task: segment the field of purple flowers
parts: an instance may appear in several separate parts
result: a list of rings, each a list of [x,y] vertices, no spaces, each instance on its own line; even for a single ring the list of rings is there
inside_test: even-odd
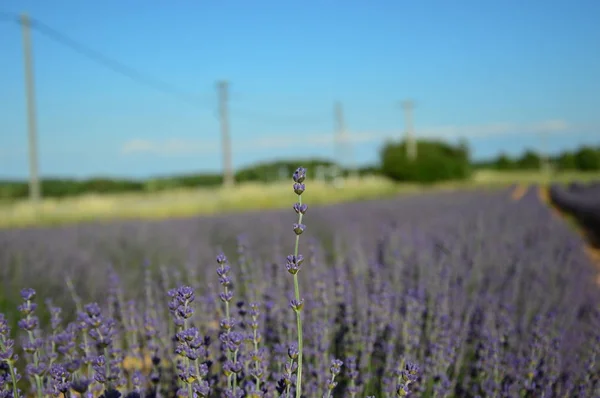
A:
[[[600,396],[598,353],[600,349],[600,293],[594,283],[594,271],[583,251],[584,242],[565,222],[552,216],[531,188],[518,202],[510,199],[511,191],[426,194],[393,199],[307,209],[300,194],[311,185],[297,172],[288,211],[262,212],[215,217],[145,222],[128,222],[0,231],[0,313],[0,373],[0,397],[28,396],[225,397],[596,397]]]

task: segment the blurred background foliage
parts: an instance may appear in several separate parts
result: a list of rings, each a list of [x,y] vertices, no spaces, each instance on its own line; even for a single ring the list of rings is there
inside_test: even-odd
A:
[[[361,176],[374,175],[386,177],[394,181],[426,184],[431,183],[467,180],[475,170],[518,171],[540,170],[543,160],[539,153],[527,149],[520,157],[514,158],[501,154],[492,160],[475,162],[471,160],[468,146],[464,141],[454,145],[438,140],[417,140],[418,157],[413,161],[409,161],[406,155],[406,145],[404,141],[386,143],[381,150],[379,164],[369,165],[356,170],[349,170],[338,166],[338,175],[343,176],[355,173]],[[90,194],[110,194],[140,192],[156,192],[182,188],[209,187],[218,187],[223,183],[222,175],[214,173],[193,174],[157,177],[142,180],[102,177],[97,177],[86,179],[60,178],[44,178],[41,182],[41,187],[45,197],[58,198]],[[278,160],[250,165],[237,171],[235,176],[237,182],[274,182],[288,179],[298,164],[304,165],[309,171],[311,178],[327,179],[327,175],[321,176],[316,175],[320,168],[330,168],[336,164],[329,159],[304,159]],[[568,171],[600,171],[600,147],[583,146],[575,151],[565,151],[548,159],[553,173],[557,174]],[[27,181],[0,181],[0,200],[7,201],[27,198],[29,190]]]

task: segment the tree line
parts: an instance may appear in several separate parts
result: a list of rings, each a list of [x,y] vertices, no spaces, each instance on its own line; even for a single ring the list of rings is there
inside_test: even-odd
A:
[[[431,183],[447,180],[456,180],[467,179],[475,169],[491,169],[503,171],[535,170],[541,168],[543,160],[539,153],[528,149],[521,155],[515,158],[502,153],[493,159],[485,161],[472,161],[467,143],[462,141],[455,145],[439,140],[418,140],[416,143],[417,155],[415,159],[408,159],[405,141],[386,142],[380,152],[379,163],[354,170],[360,175],[374,174],[382,175],[397,181]],[[214,173],[195,174],[159,177],[141,180],[100,177],[81,180],[64,178],[45,178],[41,180],[41,188],[44,196],[56,198],[94,193],[104,194],[134,192],[154,192],[182,188],[215,187],[222,184],[222,175]],[[345,176],[352,172],[337,166],[334,162],[326,159],[292,159],[283,161],[261,162],[238,170],[235,176],[236,182],[270,182],[289,179],[289,177],[300,163],[308,169],[310,178],[332,178],[331,170],[338,170],[332,175]],[[600,147],[583,146],[574,151],[565,151],[547,159],[554,172],[574,170],[585,171],[600,171]],[[14,200],[28,197],[28,181],[0,181],[0,200]]]
[[[596,147],[590,146],[583,146],[573,151],[565,151],[557,155],[548,157],[549,165],[556,171],[596,171],[600,170],[600,146]],[[511,157],[503,153],[491,161],[485,162],[481,162],[476,167],[485,168],[491,168],[499,170],[529,170],[539,168],[543,160],[537,152],[531,150],[527,150],[519,157]]]

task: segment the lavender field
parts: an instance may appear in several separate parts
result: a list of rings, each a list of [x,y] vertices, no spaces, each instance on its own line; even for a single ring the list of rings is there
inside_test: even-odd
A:
[[[540,202],[533,188],[517,200],[511,199],[511,191],[432,193],[389,200],[307,208],[301,202],[303,189],[310,190],[310,180],[297,179],[294,190],[290,181],[290,210],[177,220],[89,224],[48,229],[0,230],[0,313],[0,397],[26,396],[229,397],[599,397],[600,297],[592,264],[584,254],[582,238]]]

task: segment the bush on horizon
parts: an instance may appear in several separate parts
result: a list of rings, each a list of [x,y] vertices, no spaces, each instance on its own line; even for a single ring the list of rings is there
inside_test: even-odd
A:
[[[471,171],[468,148],[464,143],[454,146],[438,140],[417,140],[417,157],[412,161],[408,159],[406,151],[406,142],[387,142],[382,149],[380,158],[382,174],[395,181],[405,182],[432,183],[451,180],[465,180],[470,177]]]

